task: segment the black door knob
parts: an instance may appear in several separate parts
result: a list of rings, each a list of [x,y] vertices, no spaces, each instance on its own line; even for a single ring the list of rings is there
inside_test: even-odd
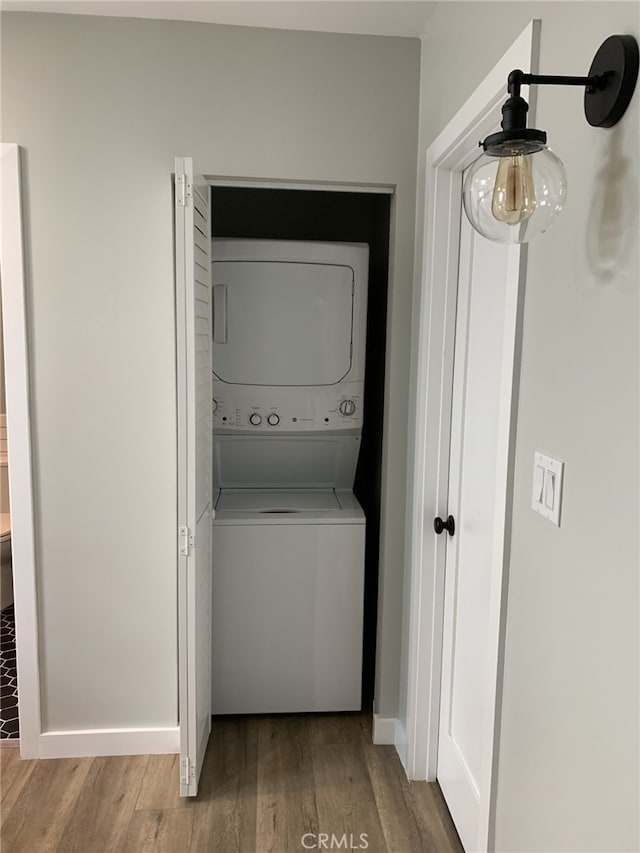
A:
[[[434,519],[434,529],[436,534],[440,534],[445,530],[447,530],[450,536],[453,536],[455,531],[455,524],[453,516],[449,515],[445,523],[439,516]]]

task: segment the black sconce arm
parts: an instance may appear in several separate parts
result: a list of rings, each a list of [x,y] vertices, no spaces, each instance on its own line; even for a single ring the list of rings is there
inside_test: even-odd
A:
[[[602,74],[583,77],[555,75],[541,75],[526,73],[519,69],[515,69],[508,75],[508,94],[513,97],[519,97],[521,85],[547,85],[580,86],[585,87],[590,93],[606,88],[608,78],[614,72],[606,72]]]

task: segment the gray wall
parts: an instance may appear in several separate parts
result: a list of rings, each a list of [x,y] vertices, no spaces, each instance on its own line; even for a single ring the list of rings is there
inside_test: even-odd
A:
[[[60,15],[4,14],[2,20],[2,114],[4,138],[26,148],[25,186],[29,275],[29,328],[32,365],[43,712],[46,729],[173,725],[177,717],[176,638],[176,441],[171,175],[174,154],[194,156],[198,169],[209,174],[397,184],[387,383],[388,415],[385,428],[380,626],[383,638],[377,688],[379,710],[388,717],[396,714],[400,644],[410,311],[412,283],[420,41],[235,28],[213,25]]]
[[[640,93],[622,122],[615,130],[591,129],[584,118],[580,90],[539,87],[537,125],[549,131],[549,144],[565,161],[569,183],[568,206],[552,230],[530,246],[526,289],[513,525],[496,820],[496,849],[503,851],[638,851],[638,826],[639,551],[638,542],[639,402],[638,129]],[[423,43],[417,234],[421,232],[425,149],[533,17],[542,19],[540,69],[547,74],[586,74],[595,50],[608,34],[640,32],[639,3],[461,3],[438,3]],[[562,527],[558,529],[530,510],[533,452],[538,449],[565,460],[565,486]]]

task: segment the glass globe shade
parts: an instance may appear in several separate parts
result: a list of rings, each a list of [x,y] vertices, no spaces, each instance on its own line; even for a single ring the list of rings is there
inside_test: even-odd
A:
[[[463,203],[466,214],[474,229],[492,241],[508,244],[526,243],[545,232],[555,221],[565,205],[567,190],[566,172],[562,161],[546,146],[532,154],[523,154],[515,146],[507,157],[485,152],[468,168],[463,184]]]

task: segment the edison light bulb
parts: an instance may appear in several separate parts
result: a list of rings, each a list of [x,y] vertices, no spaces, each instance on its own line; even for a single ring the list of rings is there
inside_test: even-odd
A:
[[[560,159],[547,147],[527,153],[525,145],[520,149],[511,144],[508,151],[483,152],[465,172],[463,188],[464,209],[473,228],[484,237],[504,244],[518,244],[528,242],[547,230],[557,218],[565,205],[567,189],[566,172]]]
[[[536,208],[536,199],[529,155],[518,154],[499,158],[491,207],[493,216],[498,220],[508,225],[515,225],[531,217]]]

